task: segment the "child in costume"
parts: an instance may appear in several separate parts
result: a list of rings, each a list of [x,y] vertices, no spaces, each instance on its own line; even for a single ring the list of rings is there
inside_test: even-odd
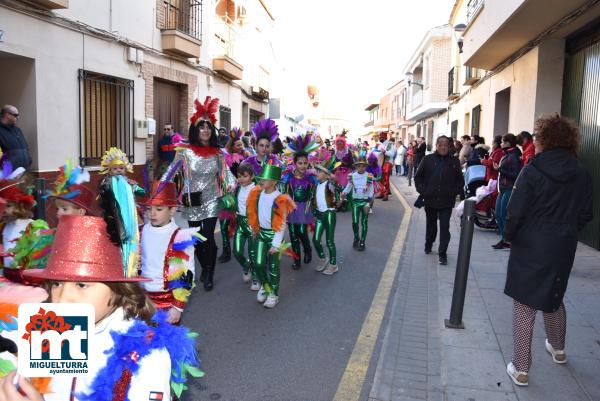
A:
[[[315,168],[317,172],[318,183],[312,199],[312,206],[316,221],[313,239],[313,243],[320,260],[315,270],[326,275],[332,275],[338,271],[336,260],[336,248],[334,240],[336,221],[336,211],[335,196],[336,192],[334,171],[339,164],[335,162],[335,156],[331,157],[319,164],[315,164]],[[327,245],[329,253],[329,259],[325,259],[325,254],[321,242],[323,232],[325,232]]]
[[[281,162],[275,154],[273,154],[273,145],[277,140],[279,136],[278,128],[275,122],[270,119],[260,119],[255,125],[252,132],[255,140],[256,155],[250,156],[246,160],[253,168],[256,176],[260,175],[261,172],[264,165],[268,164],[281,166]]]
[[[67,163],[59,168],[59,173],[55,182],[54,188],[45,196],[52,200],[57,211],[57,217],[59,218],[64,215],[94,215],[94,194],[85,184],[90,181],[90,176],[89,172],[79,166],[73,166],[70,159]]]
[[[363,150],[357,157],[355,163],[356,171],[349,176],[348,183],[342,193],[342,200],[351,193],[352,197],[351,209],[352,211],[352,225],[354,236],[353,248],[361,251],[365,251],[365,244],[368,228],[368,217],[373,200],[374,192],[374,178],[371,174],[366,172],[367,165],[366,154]],[[359,221],[362,226],[362,232],[360,232]]]
[[[244,149],[244,145],[241,139],[243,132],[241,129],[235,127],[230,131],[228,143],[225,146],[225,160],[227,165],[234,177],[237,177],[237,170],[239,166],[249,154],[248,155]],[[221,263],[227,263],[231,258],[230,231],[230,222],[236,218],[235,211],[231,211],[226,207],[222,207],[219,213],[219,221],[223,247],[221,256],[217,259]]]
[[[312,259],[312,251],[308,233],[308,226],[314,223],[310,202],[312,195],[317,184],[316,176],[308,170],[309,165],[308,154],[319,148],[319,144],[312,140],[312,135],[308,134],[304,136],[299,135],[289,143],[288,148],[293,154],[293,164],[290,170],[286,171],[283,176],[281,181],[283,192],[289,195],[296,204],[296,208],[288,217],[288,224],[292,248],[296,256],[291,267],[296,270],[300,268],[301,264],[300,260],[301,256],[300,244],[302,243],[304,254],[304,263],[309,264]]]
[[[257,294],[257,301],[264,304],[265,308],[274,308],[279,301],[280,267],[281,247],[284,236],[287,217],[296,206],[289,196],[280,193],[277,189],[277,185],[281,178],[281,167],[273,164],[265,164],[259,177],[260,185],[251,190],[247,200],[247,210],[248,222],[254,234],[254,260],[252,266],[255,270],[257,276],[261,283],[261,287]]]
[[[172,218],[177,210],[178,202],[175,184],[171,182],[157,182],[153,183],[151,197],[144,202],[150,221],[141,228],[141,275],[153,280],[142,284],[148,295],[157,308],[167,312],[167,323],[178,324],[194,284],[195,263],[194,254],[194,245],[200,239],[197,235],[199,228],[180,229]]]
[[[147,278],[129,275],[122,263],[119,248],[110,241],[105,222],[99,217],[70,215],[62,217],[56,233],[55,242],[46,269],[25,271],[26,276],[39,280],[46,280],[51,302],[90,303],[95,307],[95,340],[89,358],[95,361],[88,375],[73,378],[55,375],[51,380],[34,380],[35,390],[22,378],[18,382],[30,399],[41,399],[41,392],[44,400],[104,401],[145,400],[151,399],[170,400],[172,391],[178,398],[186,387],[187,375],[199,377],[203,374],[197,368],[199,363],[195,353],[193,335],[185,328],[167,324],[165,312],[155,312],[154,307],[138,284]],[[0,399],[19,399],[18,391],[13,384],[14,374],[10,373],[0,387]]]
[[[391,161],[391,156],[387,152],[384,157],[384,162],[381,170],[382,172],[381,184],[382,184],[382,201],[388,201],[388,199],[391,194],[390,179],[394,166]]]
[[[120,243],[123,263],[131,274],[137,271],[139,259],[138,251],[139,243],[138,214],[135,196],[143,196],[146,192],[135,182],[126,177],[126,173],[133,173],[133,168],[126,154],[118,148],[113,147],[104,153],[101,164],[100,174],[107,174],[100,184],[99,191],[100,203],[103,210],[103,215],[108,224],[110,234],[114,241]]]
[[[347,186],[349,174],[353,171],[354,156],[347,145],[346,138],[346,131],[343,131],[335,140],[335,153],[336,162],[340,162],[340,165],[335,172],[337,188],[339,188],[338,197],[341,195],[341,191]],[[343,201],[338,209],[341,211],[348,211],[348,198]]]
[[[379,165],[379,156],[380,152],[374,150],[369,153],[367,161],[368,165],[366,171],[374,177],[374,192],[377,198],[382,198],[382,192],[381,177],[382,171]],[[368,152],[365,148],[362,152]],[[371,208],[373,206],[371,203]]]
[[[243,268],[243,280],[246,284],[252,280],[251,291],[258,291],[260,288],[260,283],[252,265],[254,257],[253,233],[248,223],[247,210],[247,200],[250,193],[255,187],[254,178],[254,171],[251,165],[244,162],[238,167],[237,172],[238,187],[236,193],[236,229],[234,237],[234,243],[233,252],[236,259]],[[248,257],[245,256],[245,247],[246,241],[248,244]]]

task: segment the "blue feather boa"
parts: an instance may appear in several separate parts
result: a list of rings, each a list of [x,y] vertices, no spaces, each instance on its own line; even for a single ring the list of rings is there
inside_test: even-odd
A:
[[[195,349],[195,340],[186,327],[169,325],[166,321],[167,314],[159,310],[151,320],[155,325],[151,326],[141,320],[136,320],[126,333],[110,332],[114,342],[114,347],[106,352],[109,356],[106,365],[98,372],[91,386],[92,391],[86,395],[80,394],[76,396],[83,401],[111,401],[113,397],[113,390],[125,369],[130,370],[133,378],[139,369],[139,364],[130,358],[131,352],[136,351],[140,361],[154,350],[167,349],[171,359],[171,387],[185,388],[186,377],[189,372],[188,366],[199,367],[200,362],[197,357]],[[127,401],[138,401],[131,400],[127,396]]]

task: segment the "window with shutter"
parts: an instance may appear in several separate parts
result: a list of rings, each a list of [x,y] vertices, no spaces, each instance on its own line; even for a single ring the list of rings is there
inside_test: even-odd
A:
[[[471,128],[471,136],[479,135],[480,133],[480,127],[481,109],[481,105],[478,105],[472,109]]]

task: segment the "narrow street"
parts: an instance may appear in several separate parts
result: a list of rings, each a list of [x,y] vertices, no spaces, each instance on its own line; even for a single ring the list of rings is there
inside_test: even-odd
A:
[[[398,199],[391,197],[389,202],[376,201],[374,213],[370,217],[366,252],[352,250],[352,233],[350,213],[338,213],[336,241],[340,271],[331,277],[314,272],[315,254],[311,265],[305,265],[298,271],[291,270],[291,260],[285,256],[282,262],[281,302],[274,310],[267,310],[256,302],[255,295],[242,281],[240,266],[233,260],[217,267],[215,289],[207,294],[200,286],[195,290],[182,323],[200,334],[198,343],[204,378],[193,381],[183,400],[255,400],[324,401],[333,399],[377,287],[403,214],[402,207]]]

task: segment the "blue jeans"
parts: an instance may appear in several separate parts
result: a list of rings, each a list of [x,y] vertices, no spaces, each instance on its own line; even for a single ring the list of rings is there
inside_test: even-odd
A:
[[[512,188],[505,190],[499,192],[497,199],[495,211],[496,215],[496,219],[501,236],[504,241],[504,229],[506,214],[507,206],[511,196],[512,192]]]

